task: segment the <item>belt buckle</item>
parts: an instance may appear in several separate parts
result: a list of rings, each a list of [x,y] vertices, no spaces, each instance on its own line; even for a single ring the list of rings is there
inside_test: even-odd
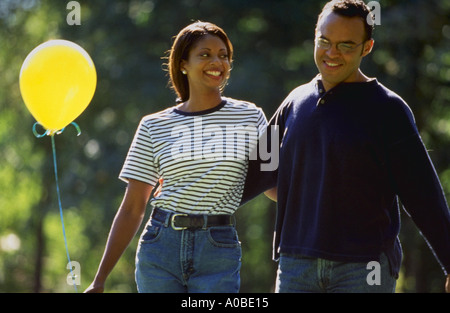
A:
[[[173,229],[178,231],[179,230],[184,230],[188,228],[186,227],[179,227],[175,226],[175,218],[179,216],[188,216],[188,214],[176,213],[178,214],[173,214],[170,221],[171,225],[171,226]]]

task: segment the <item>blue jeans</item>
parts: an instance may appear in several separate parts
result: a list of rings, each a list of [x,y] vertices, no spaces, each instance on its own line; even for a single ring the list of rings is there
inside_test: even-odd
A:
[[[395,292],[396,280],[391,274],[388,258],[383,253],[380,257],[379,262],[375,263],[376,267],[372,267],[372,263],[360,263],[340,262],[298,255],[281,254],[278,268],[276,286],[276,292],[281,293],[298,293],[302,292],[321,293],[391,293]]]
[[[201,293],[235,293],[239,292],[240,282],[241,254],[241,246],[234,226],[221,226],[204,229],[184,230],[174,230],[170,224],[170,213],[164,221],[158,221],[154,219],[150,219],[141,236],[136,256],[136,270],[135,274],[138,292],[167,293]]]

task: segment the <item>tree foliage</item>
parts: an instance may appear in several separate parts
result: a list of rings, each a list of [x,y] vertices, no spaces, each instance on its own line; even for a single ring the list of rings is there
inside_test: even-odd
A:
[[[47,40],[59,38],[74,41],[88,51],[95,63],[98,75],[98,85],[93,101],[77,121],[83,131],[79,138],[69,129],[55,138],[64,216],[71,259],[81,263],[81,291],[89,285],[99,263],[111,223],[122,198],[125,186],[117,177],[140,118],[174,104],[175,95],[167,86],[168,77],[164,70],[165,56],[171,45],[173,36],[184,26],[195,20],[210,21],[224,27],[235,47],[234,69],[224,95],[254,102],[263,109],[269,119],[291,88],[310,80],[317,72],[313,59],[313,44],[316,19],[325,1],[270,0],[224,1],[185,0],[179,1],[149,0],[81,1],[81,25],[67,25],[67,2],[58,0],[5,0],[0,3],[0,105],[1,109],[0,122],[0,288],[0,292],[72,292],[74,288],[66,283],[68,270],[57,204],[49,138],[36,139],[30,131],[34,121],[22,101],[18,84],[20,67],[27,54],[37,45]],[[376,25],[374,50],[363,62],[363,71],[399,94],[408,102],[414,112],[419,129],[437,169],[447,196],[450,188],[450,0],[413,1],[399,0],[381,0],[381,25]],[[276,265],[271,259],[275,204],[260,196],[238,210],[238,230],[243,246],[242,292],[270,292],[274,289]],[[407,215],[403,213],[401,234],[405,255],[397,292],[443,292],[444,276],[428,247]],[[134,269],[135,240],[127,250],[109,278],[106,288],[110,292],[135,292]]]

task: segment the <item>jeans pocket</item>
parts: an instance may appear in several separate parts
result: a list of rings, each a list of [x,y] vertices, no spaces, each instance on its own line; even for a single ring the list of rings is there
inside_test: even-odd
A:
[[[236,229],[232,226],[225,227],[212,227],[208,229],[208,239],[214,246],[218,247],[233,248],[241,246],[238,238]]]
[[[162,226],[160,225],[148,224],[150,225],[147,225],[141,237],[141,238],[140,242],[145,244],[149,243],[153,243],[157,241],[160,237],[161,236]]]

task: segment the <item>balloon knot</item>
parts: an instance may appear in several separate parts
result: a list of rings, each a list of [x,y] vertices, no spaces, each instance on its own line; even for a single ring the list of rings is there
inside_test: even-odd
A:
[[[61,134],[65,129],[66,128],[63,128],[59,130],[54,130],[46,129],[44,133],[39,133],[36,129],[37,125],[43,126],[38,122],[36,122],[33,126],[32,130],[34,135],[38,138],[41,138],[48,135],[48,136],[52,136]],[[76,128],[77,132],[77,136],[79,136],[81,134],[81,130],[79,126],[74,122],[70,123],[72,125]]]

